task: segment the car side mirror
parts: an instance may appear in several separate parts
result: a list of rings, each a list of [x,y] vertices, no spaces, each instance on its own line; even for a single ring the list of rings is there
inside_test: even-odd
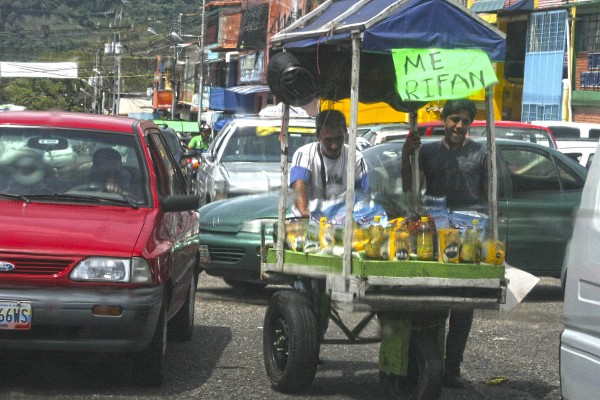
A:
[[[160,200],[162,210],[165,212],[169,212],[186,211],[197,210],[200,206],[200,196],[194,195],[173,195]]]

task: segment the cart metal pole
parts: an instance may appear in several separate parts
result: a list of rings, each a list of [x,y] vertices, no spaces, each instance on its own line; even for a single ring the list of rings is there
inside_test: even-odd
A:
[[[346,292],[349,288],[349,279],[351,274],[352,252],[352,237],[354,216],[353,216],[355,188],[356,150],[356,135],[358,120],[359,80],[360,54],[360,44],[361,38],[359,30],[352,32],[352,61],[350,97],[351,103],[350,115],[349,150],[346,175],[347,181],[346,200],[345,204],[346,208],[344,236],[343,271],[343,275],[346,286]]]
[[[277,231],[276,256],[276,272],[283,272],[284,256],[285,222],[288,186],[288,138],[289,114],[290,106],[285,103],[283,110],[280,139],[281,154],[280,158],[281,176],[281,182],[279,198]]]
[[[497,196],[498,192],[497,183],[497,166],[495,128],[495,123],[493,99],[493,86],[485,88],[485,94],[487,137],[487,146],[488,186],[488,231],[494,240],[498,240],[498,205]]]

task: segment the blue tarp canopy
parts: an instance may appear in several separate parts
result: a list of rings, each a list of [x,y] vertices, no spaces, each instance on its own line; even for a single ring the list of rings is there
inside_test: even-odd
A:
[[[267,92],[271,89],[266,85],[247,85],[245,86],[238,86],[226,88],[211,87],[210,92],[210,108],[213,110],[217,110],[240,114],[249,113],[255,113],[255,94]]]
[[[315,78],[316,95],[319,99],[336,101],[350,97],[353,44],[353,35],[360,38],[359,49],[360,54],[359,71],[359,101],[363,103],[385,102],[398,111],[410,111],[425,104],[412,104],[403,101],[395,90],[396,74],[391,54],[391,49],[412,48],[476,49],[484,50],[491,60],[504,61],[506,50],[505,34],[465,7],[446,0],[328,0],[316,9],[273,36],[270,40],[273,52],[285,50],[292,53],[303,67],[309,70]]]
[[[270,39],[272,44],[283,44],[286,49],[300,49],[319,45],[349,42],[352,30],[364,33],[360,50],[378,52],[398,48],[477,48],[485,51],[492,60],[504,61],[506,51],[505,34],[466,8],[446,0],[339,0],[329,0]]]

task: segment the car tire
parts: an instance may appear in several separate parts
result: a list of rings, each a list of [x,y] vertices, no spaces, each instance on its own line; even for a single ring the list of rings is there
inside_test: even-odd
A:
[[[243,290],[251,292],[255,291],[259,291],[265,288],[268,285],[265,283],[251,282],[232,279],[230,278],[223,278],[224,282],[230,286],[234,288]]]
[[[131,369],[132,380],[137,385],[145,387],[160,386],[163,382],[163,367],[167,344],[167,319],[164,305],[161,309],[154,335],[150,344],[146,350],[134,354],[132,358]]]
[[[315,376],[319,359],[320,335],[317,320],[309,300],[297,292],[290,290],[277,291],[271,298],[265,317],[263,329],[263,353],[265,367],[272,387],[277,391],[291,393],[301,392],[311,384]]]
[[[195,298],[197,283],[197,279],[194,273],[191,278],[186,301],[179,310],[169,322],[168,327],[169,337],[177,341],[188,341],[193,337],[195,314]]]
[[[391,399],[404,400],[428,400],[439,399],[442,390],[443,376],[444,371],[437,338],[432,334],[426,334],[413,332],[410,342],[409,351],[409,359],[408,372],[407,376],[392,376],[381,374],[381,380],[387,389],[388,395]]]

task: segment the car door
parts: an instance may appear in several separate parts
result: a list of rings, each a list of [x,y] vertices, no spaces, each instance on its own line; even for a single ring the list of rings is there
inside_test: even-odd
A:
[[[598,398],[598,376],[600,376],[600,309],[600,258],[597,253],[600,239],[600,165],[592,165],[582,197],[581,206],[578,211],[573,234],[565,262],[567,272],[564,294],[564,322],[565,328],[560,339],[560,369],[561,393],[564,399],[592,400]]]
[[[568,164],[541,146],[523,146],[516,142],[512,144],[502,144],[498,146],[500,155],[507,169],[505,173],[511,184],[511,190],[503,195],[499,204],[498,218],[502,229],[506,231],[506,262],[510,265],[538,275],[559,276],[565,252],[565,248],[573,229],[574,212],[579,203],[585,179],[573,169],[574,165]]]
[[[173,211],[169,212],[159,212],[156,231],[157,239],[162,242],[160,246],[171,246],[168,250],[169,277],[173,286],[172,298],[175,303],[173,309],[178,309],[185,299],[189,285],[189,280],[194,272],[196,260],[196,249],[193,239],[198,231],[196,211]],[[149,129],[147,133],[148,141],[157,180],[157,189],[160,197],[187,195],[185,180],[172,155],[168,149],[166,142],[158,130]]]

